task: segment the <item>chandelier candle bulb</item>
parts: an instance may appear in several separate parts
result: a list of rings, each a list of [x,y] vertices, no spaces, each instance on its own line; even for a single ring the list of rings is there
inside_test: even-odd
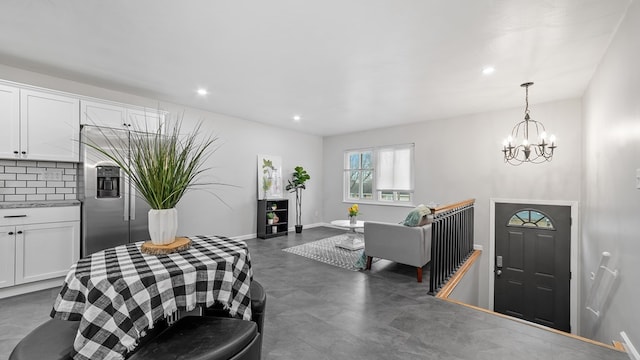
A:
[[[540,139],[541,144],[545,145],[545,141],[547,136],[546,132],[542,132],[540,136],[541,141]]]

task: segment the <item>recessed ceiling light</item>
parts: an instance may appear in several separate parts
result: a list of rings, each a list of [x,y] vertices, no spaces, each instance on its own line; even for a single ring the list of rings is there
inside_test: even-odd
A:
[[[207,90],[203,88],[199,88],[197,91],[198,94],[202,96],[209,94]]]
[[[484,67],[482,71],[483,74],[486,75],[492,74],[495,70],[495,68],[490,66],[486,66],[488,67]]]
[[[299,121],[301,120],[301,116],[299,115],[294,115],[293,118],[294,121]]]

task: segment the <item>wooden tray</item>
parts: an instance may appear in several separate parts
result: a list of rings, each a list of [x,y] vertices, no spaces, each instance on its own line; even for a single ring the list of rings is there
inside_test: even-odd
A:
[[[141,251],[146,254],[157,255],[168,254],[185,250],[189,249],[191,246],[191,239],[184,237],[178,237],[175,241],[169,244],[163,245],[154,245],[150,240],[143,243],[141,247]]]

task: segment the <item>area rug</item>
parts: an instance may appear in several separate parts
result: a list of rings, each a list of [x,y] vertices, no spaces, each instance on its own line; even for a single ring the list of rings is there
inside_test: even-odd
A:
[[[353,271],[360,271],[364,266],[364,261],[360,261],[364,250],[358,250],[352,251],[336,247],[336,244],[346,239],[347,235],[342,234],[284,249],[283,251],[291,253],[305,257],[328,264]]]

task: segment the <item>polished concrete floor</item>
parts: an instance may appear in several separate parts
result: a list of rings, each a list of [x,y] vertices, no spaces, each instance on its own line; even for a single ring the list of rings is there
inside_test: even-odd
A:
[[[263,351],[263,358],[271,360],[334,359],[560,359],[629,359],[626,354],[618,352],[441,300],[427,295],[428,283],[416,283],[415,269],[383,260],[376,262],[370,272],[352,272],[282,251],[284,248],[342,233],[343,230],[321,227],[303,230],[303,234],[290,233],[287,237],[247,240],[251,253],[254,278],[261,282],[268,294]],[[14,345],[29,331],[48,318],[57,288],[0,300],[0,359],[6,359]]]

